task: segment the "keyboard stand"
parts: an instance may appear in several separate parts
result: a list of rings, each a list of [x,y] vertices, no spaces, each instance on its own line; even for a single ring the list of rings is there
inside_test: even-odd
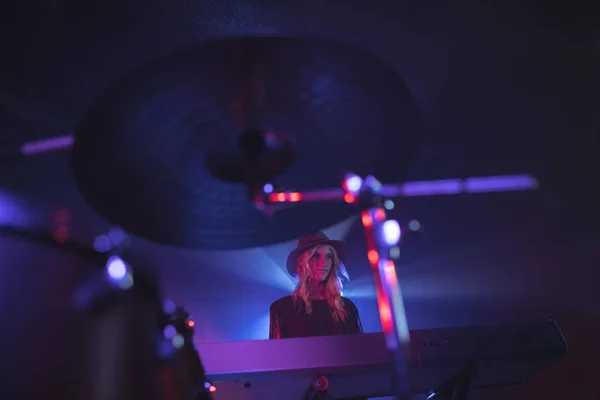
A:
[[[315,389],[311,388],[307,393],[305,400],[335,400],[326,390],[324,391],[316,391]]]

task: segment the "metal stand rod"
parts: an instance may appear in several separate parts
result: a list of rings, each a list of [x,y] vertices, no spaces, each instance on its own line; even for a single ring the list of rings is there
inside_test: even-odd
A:
[[[22,145],[20,149],[21,153],[25,156],[29,156],[43,153],[56,151],[69,149],[72,147],[74,140],[74,135],[65,135],[36,141],[28,142]]]
[[[398,400],[409,399],[411,395],[408,376],[407,366],[410,338],[405,310],[393,260],[389,258],[389,245],[385,243],[381,233],[386,218],[386,214],[383,208],[374,207],[362,212],[361,217],[367,248],[367,256],[372,269],[378,303],[379,313],[387,347],[394,365],[394,372],[392,376],[395,393]]]
[[[35,141],[27,142],[19,146],[0,147],[0,161],[8,161],[36,155],[70,149],[74,142],[74,135],[64,135]]]
[[[408,182],[399,184],[383,185],[376,187],[376,194],[387,198],[400,197],[406,197],[452,195],[474,193],[483,193],[536,190],[539,185],[538,181],[530,175],[504,175],[502,176],[474,177],[463,179],[452,179]],[[353,191],[349,192],[343,188],[332,188],[320,190],[297,192],[277,192],[267,193],[267,201],[274,203],[286,203],[328,201],[344,201],[349,202],[354,195]]]

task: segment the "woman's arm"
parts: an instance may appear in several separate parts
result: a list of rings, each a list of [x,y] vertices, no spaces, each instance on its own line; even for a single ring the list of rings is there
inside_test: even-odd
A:
[[[362,325],[360,318],[360,314],[359,316],[358,311],[357,309],[357,332],[360,333],[364,333]]]
[[[349,333],[364,333],[358,309],[354,303],[351,300],[347,299],[347,309],[349,312],[349,320],[348,322],[350,326],[348,327]]]
[[[271,307],[270,314],[270,322],[269,335],[269,339],[281,339],[281,322],[278,314]]]

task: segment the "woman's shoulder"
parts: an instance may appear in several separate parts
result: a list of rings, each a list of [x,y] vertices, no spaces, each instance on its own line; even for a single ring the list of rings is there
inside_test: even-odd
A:
[[[350,311],[350,312],[354,312],[358,313],[358,310],[356,306],[353,301],[346,297],[341,296],[344,303],[344,307]]]
[[[275,301],[270,305],[270,309],[272,312],[275,311],[283,311],[291,307],[293,307],[293,298],[292,294],[287,296],[283,297]]]

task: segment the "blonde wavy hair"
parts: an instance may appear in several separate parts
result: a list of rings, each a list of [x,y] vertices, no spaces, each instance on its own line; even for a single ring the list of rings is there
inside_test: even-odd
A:
[[[341,293],[343,286],[342,280],[349,280],[349,276],[344,265],[333,247],[328,245],[318,245],[303,252],[298,258],[297,267],[298,283],[292,295],[294,300],[294,304],[298,305],[300,298],[304,302],[306,314],[312,314],[312,304],[309,295],[309,285],[312,281],[309,261],[317,249],[323,247],[329,249],[333,256],[333,265],[325,284],[325,296],[332,311],[332,316],[334,321],[344,321],[347,316],[347,312],[345,308]]]

